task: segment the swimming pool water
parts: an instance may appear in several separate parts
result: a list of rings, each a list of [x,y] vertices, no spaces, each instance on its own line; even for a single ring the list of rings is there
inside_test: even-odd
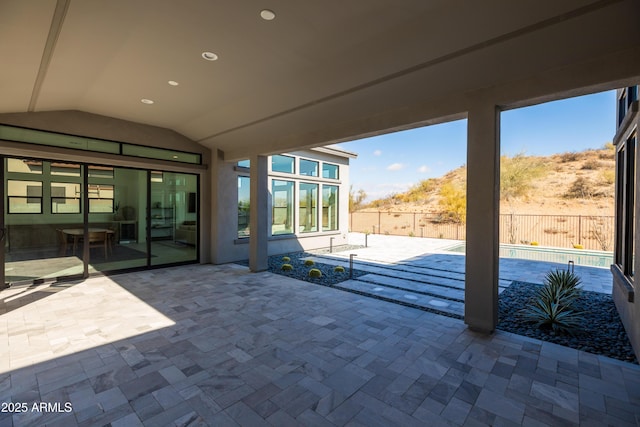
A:
[[[518,245],[500,244],[500,258],[511,258],[552,262],[566,264],[570,261],[573,261],[575,265],[609,268],[613,261],[613,256],[612,252],[584,250],[528,246]],[[466,253],[466,243],[461,243],[444,250],[451,252]]]

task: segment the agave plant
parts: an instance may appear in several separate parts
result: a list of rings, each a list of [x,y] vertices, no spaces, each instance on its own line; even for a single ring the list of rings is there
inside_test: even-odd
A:
[[[543,298],[536,298],[525,314],[525,319],[535,323],[537,327],[545,327],[550,328],[555,334],[569,334],[573,335],[580,329],[584,319],[581,313],[570,309],[568,306],[552,302]]]
[[[533,322],[539,327],[547,327],[553,330],[554,333],[564,333],[573,334],[579,330],[583,320],[582,313],[574,310],[574,304],[580,293],[580,278],[573,272],[566,270],[555,270],[546,274],[543,287],[539,289],[531,304],[526,310],[524,316],[525,320]]]
[[[565,305],[571,305],[580,294],[580,290],[579,286],[581,281],[579,277],[574,273],[568,270],[556,270],[546,273],[544,281],[544,286],[538,293],[538,297],[543,298],[549,301]]]

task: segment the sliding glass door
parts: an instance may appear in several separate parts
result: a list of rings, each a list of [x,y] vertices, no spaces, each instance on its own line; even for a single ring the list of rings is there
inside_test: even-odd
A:
[[[127,168],[113,168],[102,166],[88,166],[88,192],[87,196],[88,214],[89,274],[98,271],[110,271],[147,266],[148,258],[146,229],[147,171]]]
[[[3,188],[2,201],[3,221],[0,225],[0,240],[5,233],[4,243],[0,248],[0,264],[4,264],[5,281],[10,283],[35,282],[64,277],[80,277],[91,273],[198,261],[198,179],[197,175],[33,159],[3,158]]]
[[[198,196],[197,175],[170,172],[150,171],[150,213],[151,265],[158,265],[192,261],[196,261],[198,257],[197,251],[198,243]]]
[[[4,213],[6,234],[5,241],[5,280],[9,282],[33,282],[65,276],[79,276],[83,275],[82,243],[83,217],[81,207],[83,165],[73,163],[17,158],[6,158],[3,165],[5,173],[4,181],[5,201]]]

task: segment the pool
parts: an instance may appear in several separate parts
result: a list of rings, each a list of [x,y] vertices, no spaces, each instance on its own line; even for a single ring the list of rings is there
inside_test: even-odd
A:
[[[572,260],[575,265],[579,265],[605,268],[609,268],[613,261],[613,256],[612,252],[570,249],[504,244],[500,244],[500,258],[512,258],[539,261],[544,261],[565,264]],[[443,250],[450,252],[465,253],[466,247],[466,243],[460,243]]]

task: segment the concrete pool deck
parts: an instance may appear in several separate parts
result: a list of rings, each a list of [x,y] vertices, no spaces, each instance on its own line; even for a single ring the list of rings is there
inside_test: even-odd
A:
[[[334,287],[368,296],[460,319],[464,317],[465,257],[463,253],[446,251],[449,247],[460,246],[460,241],[439,239],[378,235],[367,235],[367,246],[340,252],[315,254],[312,258],[317,262],[348,267],[350,255],[354,255],[354,268],[368,273],[359,277],[341,282]],[[500,293],[515,281],[542,284],[546,273],[555,269],[567,269],[567,264],[506,258],[500,258],[498,292]],[[582,289],[611,295],[612,283],[612,276],[609,270],[604,268],[575,265],[575,272],[581,277]],[[350,233],[349,244],[356,246],[365,244],[365,235],[360,233]]]
[[[379,235],[367,235],[368,247],[333,254],[348,257],[352,253],[357,254],[356,260],[384,264],[396,263],[417,265],[425,267],[434,267],[453,271],[464,274],[465,262],[464,254],[445,251],[450,247],[462,243],[455,240]],[[553,269],[566,269],[568,265],[544,261],[536,261],[508,258],[500,258],[499,269],[501,283],[516,281],[521,281],[533,283],[542,283],[546,273]],[[593,267],[576,265],[575,272],[581,277],[583,289],[611,294],[612,289],[612,275],[608,268]],[[364,245],[365,235],[361,233],[349,233],[349,243],[355,245]]]

